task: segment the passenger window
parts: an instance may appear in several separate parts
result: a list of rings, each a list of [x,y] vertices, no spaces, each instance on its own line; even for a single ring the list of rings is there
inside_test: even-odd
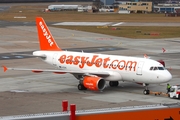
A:
[[[153,67],[150,67],[150,70],[153,70]]]

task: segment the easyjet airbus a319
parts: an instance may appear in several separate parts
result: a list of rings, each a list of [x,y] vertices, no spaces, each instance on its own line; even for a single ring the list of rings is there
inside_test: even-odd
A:
[[[154,60],[146,58],[131,57],[125,56],[106,55],[90,53],[76,52],[65,51],[61,50],[56,43],[45,22],[42,17],[37,17],[36,22],[38,33],[39,38],[40,50],[33,52],[33,56],[41,58],[42,60],[58,69],[51,70],[43,69],[30,69],[12,68],[8,68],[4,66],[4,71],[9,70],[30,70],[37,73],[46,71],[47,72],[51,72],[55,73],[60,74],[70,73],[79,80],[78,89],[81,90],[85,90],[87,89],[97,91],[102,91],[106,86],[106,81],[109,81],[109,86],[118,86],[119,81],[128,81],[132,82],[141,83],[145,86],[144,94],[149,94],[148,84],[156,84],[168,82],[172,79],[172,75],[166,70],[162,64]]]

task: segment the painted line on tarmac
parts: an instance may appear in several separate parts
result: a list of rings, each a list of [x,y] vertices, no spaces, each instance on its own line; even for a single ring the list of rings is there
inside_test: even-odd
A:
[[[125,22],[122,22],[114,24],[111,26],[117,26],[123,24]]]
[[[113,22],[64,22],[60,23],[56,23],[52,25],[62,25],[75,26],[75,25],[78,26],[103,26],[111,24]]]

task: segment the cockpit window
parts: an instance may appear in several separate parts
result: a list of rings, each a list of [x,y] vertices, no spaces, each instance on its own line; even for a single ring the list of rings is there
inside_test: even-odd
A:
[[[150,70],[153,70],[153,67],[150,67]]]
[[[154,70],[158,70],[158,67],[154,67],[153,71]]]
[[[158,67],[159,70],[164,70],[164,67]]]
[[[150,70],[166,70],[166,68],[162,67],[150,67]]]

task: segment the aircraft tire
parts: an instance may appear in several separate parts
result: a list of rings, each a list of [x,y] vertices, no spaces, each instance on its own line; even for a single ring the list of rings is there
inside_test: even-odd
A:
[[[78,90],[83,90],[83,85],[82,84],[78,84]]]
[[[109,81],[109,86],[112,87],[113,87],[113,82],[111,81]]]
[[[117,81],[109,81],[109,86],[111,87],[115,87],[116,85],[116,88],[119,84],[119,82]]]
[[[143,91],[144,95],[147,95],[151,92],[149,90],[145,90]]]
[[[83,84],[78,84],[78,90],[87,90],[87,88],[85,88]]]
[[[116,88],[119,84],[119,82],[118,81],[114,81],[114,86],[116,86]]]

